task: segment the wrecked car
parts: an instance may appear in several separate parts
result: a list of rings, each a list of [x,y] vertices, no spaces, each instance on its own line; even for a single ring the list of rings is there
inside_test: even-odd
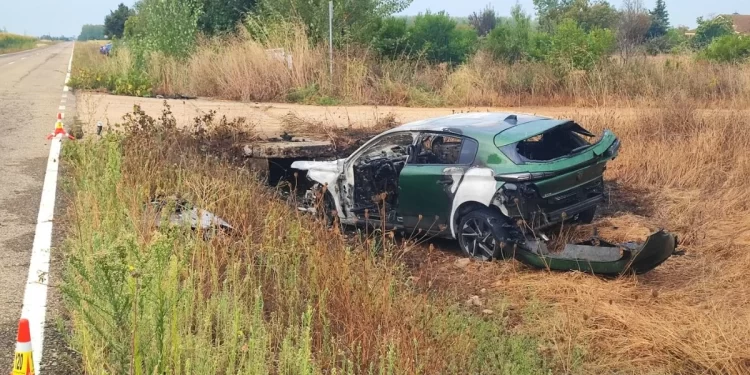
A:
[[[604,196],[603,174],[608,162],[617,156],[621,141],[608,129],[598,138],[573,120],[562,120],[532,115],[488,112],[457,114],[409,123],[379,134],[346,158],[333,161],[295,161],[290,167],[303,171],[314,184],[307,192],[300,210],[315,212],[322,207],[326,214],[347,225],[371,225],[413,233],[457,239],[461,249],[468,256],[484,260],[513,257],[532,265],[554,269],[577,269],[599,273],[645,272],[660,264],[674,252],[677,239],[665,232],[656,233],[643,244],[580,243],[555,254],[546,249],[544,230],[565,222],[591,223]]]

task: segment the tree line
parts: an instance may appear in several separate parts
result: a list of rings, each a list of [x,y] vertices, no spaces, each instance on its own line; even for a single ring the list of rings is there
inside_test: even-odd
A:
[[[335,0],[334,5],[334,41],[337,46],[358,46],[375,52],[384,59],[418,58],[435,63],[461,64],[480,50],[496,59],[508,63],[531,61],[547,62],[566,69],[589,69],[615,53],[625,60],[640,56],[695,51],[702,57],[720,61],[736,62],[750,58],[750,37],[735,34],[730,20],[723,17],[697,20],[698,26],[693,37],[687,37],[687,28],[671,26],[665,0],[657,0],[654,9],[646,9],[641,0],[624,0],[618,8],[605,0],[533,0],[535,14],[526,13],[518,4],[512,8],[509,17],[498,17],[494,9],[488,6],[460,20],[443,12],[426,12],[413,17],[393,16],[408,7],[412,0]],[[121,4],[106,17],[103,25],[85,25],[79,39],[130,39],[137,48],[155,50],[176,56],[186,56],[190,54],[199,35],[213,36],[231,34],[244,27],[255,38],[263,39],[281,26],[293,24],[302,26],[313,45],[328,39],[328,0],[139,0],[132,8]]]

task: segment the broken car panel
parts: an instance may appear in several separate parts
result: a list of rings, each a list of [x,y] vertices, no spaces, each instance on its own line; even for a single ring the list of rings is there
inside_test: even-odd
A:
[[[212,213],[194,206],[188,202],[184,200],[172,198],[173,199],[155,199],[151,201],[151,205],[155,208],[155,214],[154,223],[159,228],[165,220],[170,226],[187,226],[194,230],[201,230],[208,234],[210,230],[218,229],[226,231],[234,229],[229,223]]]
[[[607,129],[597,141],[589,142],[595,135],[571,120],[560,120],[531,115],[503,113],[467,113],[424,120],[402,125],[376,136],[347,158],[334,161],[299,161],[292,164],[292,168],[307,171],[307,177],[316,183],[315,190],[323,187],[342,224],[370,224],[457,239],[465,254],[480,259],[489,259],[497,255],[500,245],[516,244],[519,259],[534,265],[539,258],[547,263],[570,265],[559,261],[552,255],[537,251],[539,246],[527,238],[538,238],[542,230],[565,221],[592,222],[598,204],[603,201],[603,174],[607,163],[618,155],[620,144],[616,136]],[[665,249],[658,249],[652,244],[637,251],[641,258],[652,252],[672,254],[675,246],[664,240]],[[608,261],[613,268],[634,269],[633,264],[617,259]],[[574,261],[587,261],[592,253],[579,250],[581,258]],[[314,210],[307,199],[307,211]]]

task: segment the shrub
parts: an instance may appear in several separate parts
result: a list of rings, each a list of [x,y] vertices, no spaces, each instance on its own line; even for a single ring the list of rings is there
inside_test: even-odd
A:
[[[400,56],[408,51],[409,37],[405,18],[390,17],[383,19],[377,32],[372,41],[372,46],[381,56],[394,57]]]
[[[687,44],[688,40],[687,38],[681,30],[675,28],[668,30],[666,34],[661,36],[652,38],[646,42],[646,50],[649,54],[654,55],[661,53],[674,53],[682,49],[688,48]]]
[[[596,63],[604,59],[614,49],[615,43],[615,38],[613,32],[607,29],[595,29],[587,33],[574,21],[569,19],[562,22],[557,28],[550,38],[549,49],[546,55],[546,60],[563,71],[576,70],[589,70],[594,67]]]
[[[691,41],[694,48],[699,49],[705,48],[707,46],[716,38],[727,35],[730,35],[734,33],[733,24],[730,19],[723,17],[716,17],[712,19],[705,20],[700,16],[697,21],[699,26],[697,27],[695,35]]]
[[[467,56],[472,53],[476,46],[477,38],[476,30],[469,28],[457,28],[457,23],[445,12],[434,13],[428,12],[417,16],[411,29],[410,38],[411,43],[415,50],[424,54],[427,59],[432,62],[445,62],[460,63],[466,60]]]
[[[712,43],[702,52],[702,57],[711,60],[723,62],[740,62],[746,60],[750,57],[750,37],[736,34],[730,34],[714,39]]]
[[[511,19],[502,22],[490,32],[485,44],[485,48],[492,54],[494,58],[505,62],[512,63],[529,58],[531,55],[532,39],[534,32],[531,26],[531,17],[525,14],[519,5],[515,5],[511,12]]]

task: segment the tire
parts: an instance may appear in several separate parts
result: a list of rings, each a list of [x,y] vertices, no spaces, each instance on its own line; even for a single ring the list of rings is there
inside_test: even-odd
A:
[[[506,237],[506,231],[502,228],[505,218],[499,213],[487,208],[481,208],[470,212],[461,217],[456,233],[457,238],[462,251],[465,255],[478,260],[489,261],[499,256],[503,256],[500,244]]]
[[[593,221],[596,213],[597,207],[595,206],[593,207],[588,209],[578,214],[578,222],[584,224],[591,224]]]

